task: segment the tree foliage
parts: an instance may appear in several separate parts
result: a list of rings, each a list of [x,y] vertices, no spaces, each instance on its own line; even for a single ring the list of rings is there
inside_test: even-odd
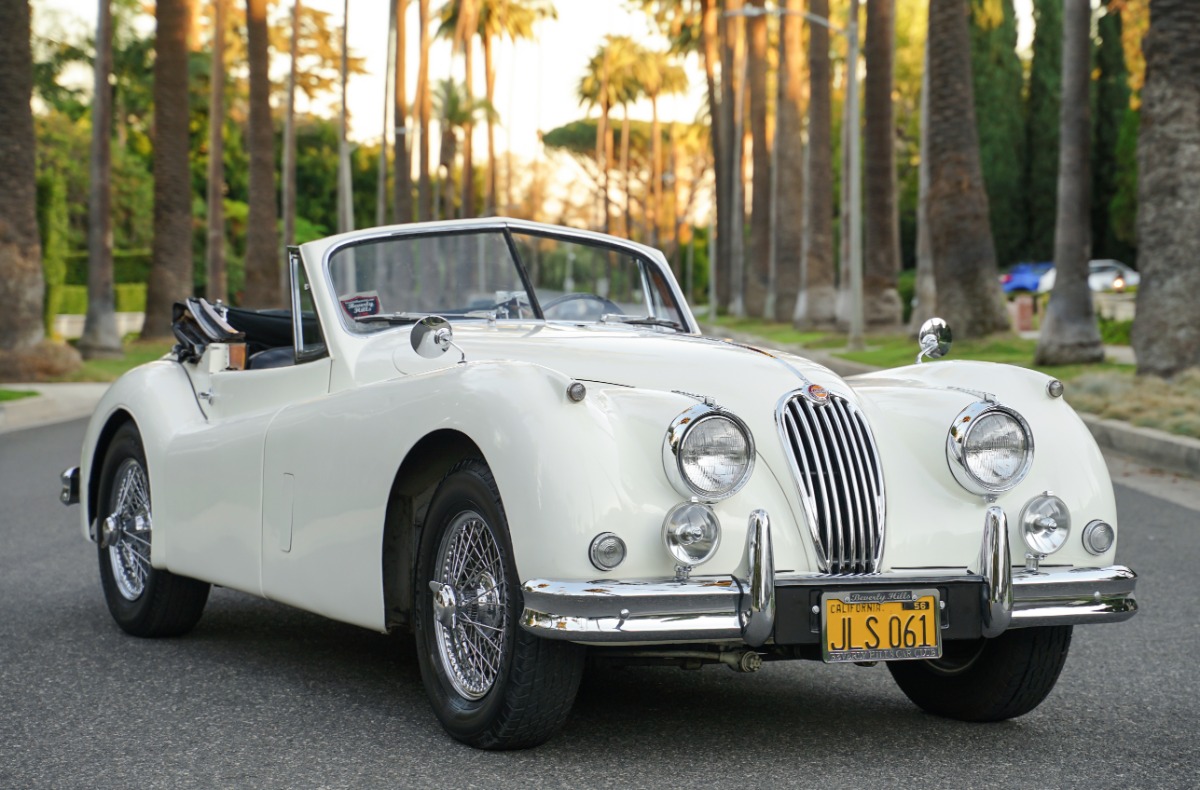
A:
[[[1033,42],[1033,57],[1030,72],[1026,123],[1027,133],[1027,161],[1024,189],[1027,201],[1027,236],[1026,257],[1038,261],[1052,260],[1053,255],[1059,148],[1059,111],[1061,92],[1062,46],[1062,0],[1033,0],[1035,31]]]

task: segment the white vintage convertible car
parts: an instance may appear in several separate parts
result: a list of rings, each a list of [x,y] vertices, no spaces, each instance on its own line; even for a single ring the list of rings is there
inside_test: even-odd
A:
[[[1025,714],[1049,695],[1067,655],[1073,625],[1124,621],[1136,612],[1134,572],[1115,563],[1117,512],[1105,462],[1056,381],[1031,370],[966,361],[938,361],[844,379],[804,358],[702,336],[661,252],[604,235],[514,220],[492,219],[370,229],[313,242],[290,251],[291,309],[254,312],[192,300],[177,308],[175,352],[130,372],[110,387],[89,424],[79,467],[63,472],[63,502],[80,504],[82,532],[97,545],[102,591],[119,627],[137,636],[178,636],[196,626],[213,583],[379,631],[412,630],[432,710],[453,737],[482,748],[520,748],[550,738],[568,716],[586,660],[760,669],[764,661],[802,658],[842,664],[884,661],[905,695],[926,711],[962,720],[995,721]],[[921,354],[939,358],[949,347],[949,329],[934,319],[920,334]]]

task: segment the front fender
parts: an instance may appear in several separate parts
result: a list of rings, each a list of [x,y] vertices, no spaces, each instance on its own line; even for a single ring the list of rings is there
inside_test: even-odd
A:
[[[160,359],[133,369],[117,380],[101,398],[88,424],[81,453],[81,491],[80,524],[82,534],[87,538],[91,521],[98,517],[98,477],[113,430],[120,421],[131,420],[137,425],[146,455],[152,498],[156,491],[165,494],[154,498],[154,538],[151,551],[152,566],[160,568],[168,566],[171,526],[174,520],[173,498],[166,495],[165,467],[162,461],[172,436],[191,425],[205,423],[188,376],[180,364],[170,359]]]
[[[888,535],[884,561],[887,568],[924,567],[937,564],[969,568],[979,554],[980,530],[988,502],[958,485],[950,471],[945,446],[952,420],[964,407],[989,395],[1022,414],[1030,426],[1034,441],[1034,462],[1022,483],[995,499],[1008,516],[1013,564],[1023,564],[1026,548],[1020,533],[1019,516],[1026,501],[1049,490],[1064,500],[1072,513],[1072,529],[1066,545],[1048,559],[1047,563],[1091,566],[1113,564],[1116,544],[1102,556],[1089,555],[1077,537],[1085,524],[1099,518],[1117,527],[1115,500],[1106,464],[1090,432],[1064,398],[1052,398],[1046,389],[1051,378],[1039,372],[1013,366],[971,361],[947,361],[882,371],[849,379],[870,418],[883,459],[888,501]]]

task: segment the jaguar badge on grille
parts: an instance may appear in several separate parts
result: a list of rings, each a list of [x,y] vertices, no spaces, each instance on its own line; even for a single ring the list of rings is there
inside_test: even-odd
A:
[[[818,384],[811,384],[803,391],[808,400],[816,405],[825,405],[829,399],[829,393],[826,388]]]

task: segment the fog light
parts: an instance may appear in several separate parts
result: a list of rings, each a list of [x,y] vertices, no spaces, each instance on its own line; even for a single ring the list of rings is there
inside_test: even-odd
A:
[[[605,571],[612,570],[622,563],[626,556],[626,546],[623,540],[615,534],[610,532],[605,532],[596,536],[591,543],[589,550],[589,559],[596,568]]]
[[[1048,555],[1058,550],[1066,541],[1070,527],[1070,513],[1064,501],[1046,491],[1043,495],[1031,499],[1025,506],[1021,514],[1022,533],[1024,541],[1031,551],[1041,555]]]
[[[706,505],[695,502],[685,502],[674,507],[667,515],[663,524],[663,539],[668,550],[680,566],[691,567],[704,563],[712,557],[718,548],[720,537],[720,527],[719,522],[712,509]]]
[[[1108,551],[1112,546],[1115,539],[1115,530],[1107,523],[1101,520],[1094,520],[1085,527],[1082,533],[1082,539],[1085,549],[1093,555],[1101,555]]]

